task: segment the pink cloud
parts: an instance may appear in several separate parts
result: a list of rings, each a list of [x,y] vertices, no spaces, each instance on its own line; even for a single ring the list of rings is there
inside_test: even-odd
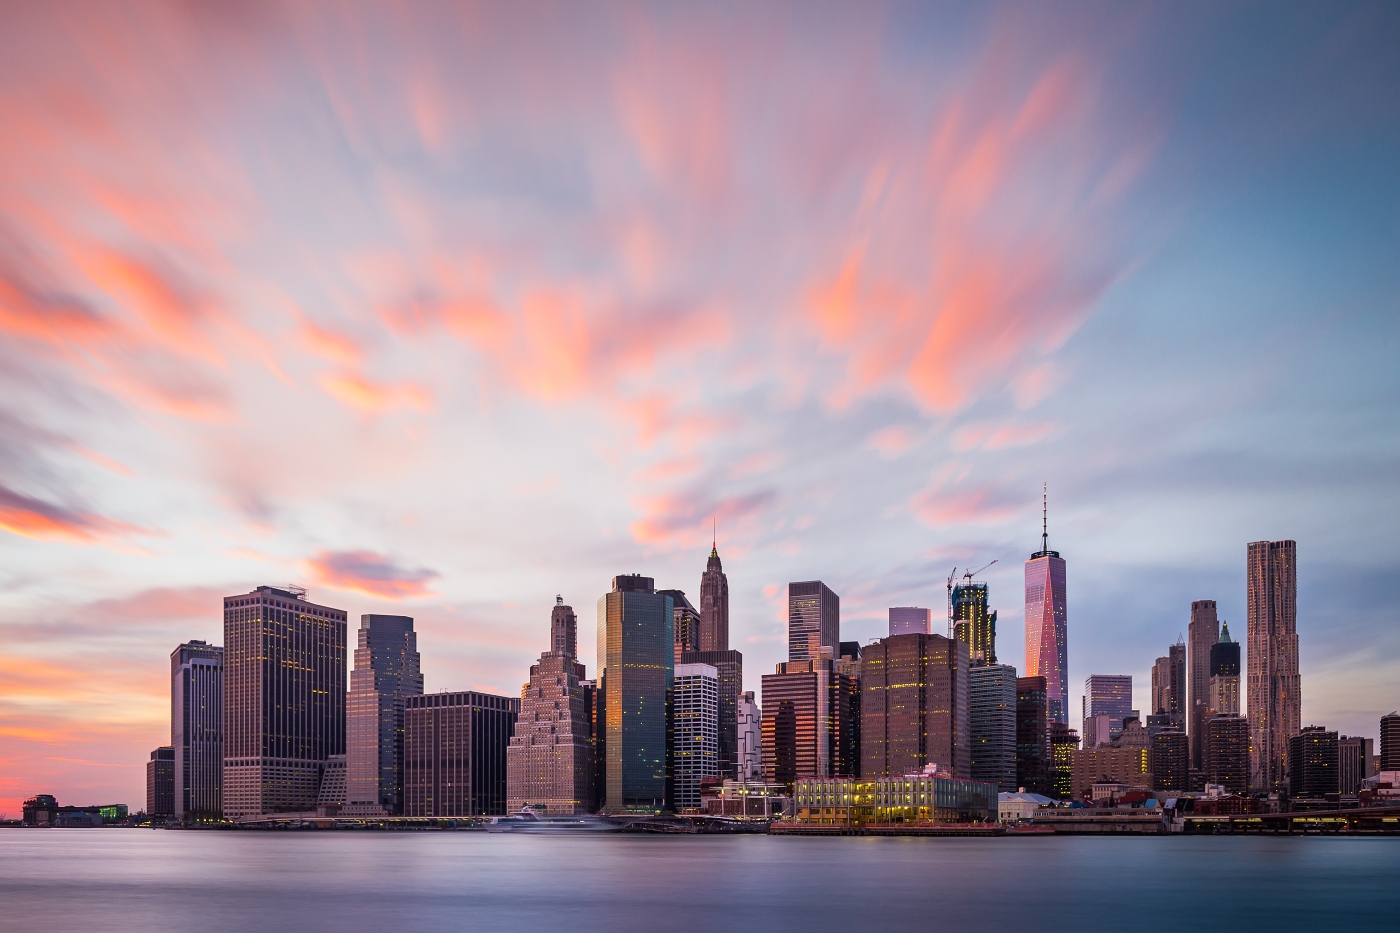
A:
[[[0,486],[0,529],[19,536],[36,539],[51,539],[80,544],[100,543],[144,533],[141,529],[127,523],[84,511],[76,510],[46,502]]]
[[[403,567],[387,556],[369,551],[352,551],[321,551],[305,561],[306,568],[316,582],[333,588],[391,600],[422,597],[430,593],[429,584],[440,576],[436,571],[426,568]]]

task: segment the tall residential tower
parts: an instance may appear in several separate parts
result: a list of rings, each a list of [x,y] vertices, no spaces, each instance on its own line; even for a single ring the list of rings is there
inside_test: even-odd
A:
[[[1260,791],[1286,790],[1289,785],[1288,742],[1301,731],[1300,683],[1296,607],[1297,581],[1296,544],[1293,540],[1251,542],[1247,549],[1247,681],[1251,786]]]

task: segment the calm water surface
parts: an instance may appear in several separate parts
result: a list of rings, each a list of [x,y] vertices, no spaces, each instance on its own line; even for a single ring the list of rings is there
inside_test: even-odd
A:
[[[480,833],[192,832],[113,830],[0,830],[0,929],[19,931],[173,931],[196,933],[265,930],[408,933],[465,930],[645,931],[1014,930],[1049,931],[1400,930],[1400,838],[1086,838],[970,839],[592,836],[587,838],[495,835]]]

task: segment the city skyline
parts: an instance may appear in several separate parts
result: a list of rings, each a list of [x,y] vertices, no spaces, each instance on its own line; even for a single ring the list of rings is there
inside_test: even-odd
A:
[[[891,606],[943,607],[948,568],[985,565],[1001,661],[1025,674],[1023,560],[1038,548],[1042,484],[1055,502],[1052,545],[1069,564],[1068,719],[1078,727],[1085,677],[1126,673],[1145,717],[1151,661],[1188,629],[1191,603],[1210,599],[1247,650],[1245,545],[1296,540],[1300,723],[1374,738],[1376,715],[1399,705],[1400,639],[1389,594],[1400,567],[1382,535],[1400,519],[1397,341],[1400,77],[1384,7],[1010,10],[744,11],[721,23],[708,10],[563,12],[551,23],[502,7],[473,23],[374,8],[211,19],[133,4],[128,10],[7,5],[0,19],[0,205],[0,812],[39,791],[70,801],[140,801],[149,752],[170,743],[170,650],[195,640],[223,645],[220,599],[264,585],[305,585],[315,602],[349,614],[413,616],[427,688],[514,696],[541,650],[540,620],[560,593],[585,616],[616,573],[636,570],[701,602],[705,556],[716,542],[727,578],[729,647],[743,653],[746,691],[788,656],[786,582],[821,579],[840,597],[843,641],[884,636]],[[582,632],[579,662],[597,672],[593,632]]]

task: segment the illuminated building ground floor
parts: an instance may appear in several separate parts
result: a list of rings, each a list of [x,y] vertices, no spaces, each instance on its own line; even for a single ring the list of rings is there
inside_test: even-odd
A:
[[[995,823],[998,819],[998,790],[995,784],[930,773],[921,773],[895,777],[798,779],[795,784],[794,805],[798,822],[818,825],[851,826],[898,824],[932,824]]]

